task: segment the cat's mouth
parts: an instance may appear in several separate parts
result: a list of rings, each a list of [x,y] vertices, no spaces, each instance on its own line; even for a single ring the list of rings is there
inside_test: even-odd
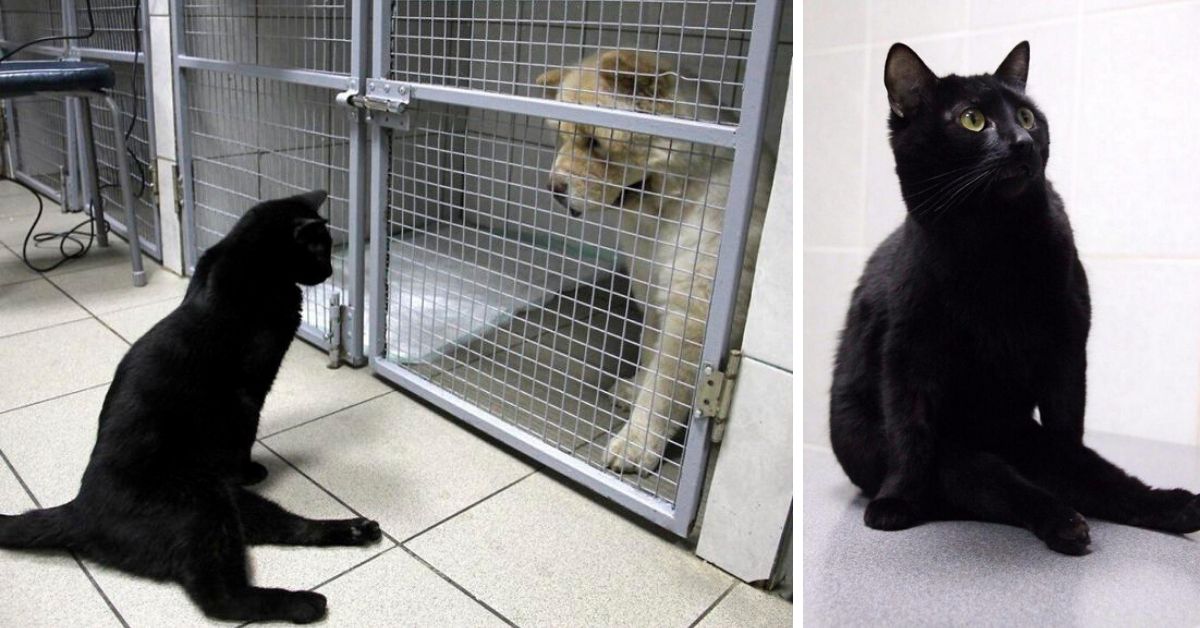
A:
[[[1000,170],[996,179],[1001,182],[1014,182],[1020,179],[1027,179],[1032,178],[1034,173],[1033,168],[1028,164],[1022,163],[1008,166]]]

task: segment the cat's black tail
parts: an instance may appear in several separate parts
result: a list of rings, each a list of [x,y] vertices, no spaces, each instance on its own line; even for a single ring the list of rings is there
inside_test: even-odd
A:
[[[18,515],[0,515],[0,548],[17,549],[66,549],[70,541],[69,524],[67,518],[67,504],[47,509],[34,510]]]

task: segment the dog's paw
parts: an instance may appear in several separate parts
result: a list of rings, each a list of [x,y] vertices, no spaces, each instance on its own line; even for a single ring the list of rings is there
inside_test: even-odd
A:
[[[864,521],[867,526],[874,529],[888,531],[900,530],[909,528],[920,522],[918,511],[914,505],[903,499],[891,497],[878,497],[869,502],[864,513]]]
[[[615,411],[621,414],[627,415],[631,412],[635,405],[635,401],[639,392],[639,388],[630,380],[622,379],[618,381],[611,391],[613,407]]]
[[[628,426],[612,437],[607,446],[606,455],[606,466],[612,470],[621,473],[630,473],[639,472],[643,474],[649,474],[656,470],[661,462],[665,444],[661,438],[637,439],[637,442],[630,438]]]
[[[1079,513],[1071,513],[1071,515],[1060,518],[1046,526],[1038,535],[1050,549],[1063,554],[1077,556],[1087,554],[1090,543],[1090,531],[1085,519]]]
[[[327,599],[321,594],[309,591],[293,591],[287,597],[285,612],[287,619],[295,623],[311,623],[324,618],[327,612]]]

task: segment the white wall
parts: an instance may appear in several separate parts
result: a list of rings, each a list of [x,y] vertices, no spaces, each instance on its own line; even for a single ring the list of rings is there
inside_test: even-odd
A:
[[[909,43],[937,74],[991,72],[1015,43],[1028,38],[1032,47],[1028,92],[1048,115],[1052,141],[1048,175],[1064,197],[1091,285],[1094,311],[1089,356],[1087,428],[1187,444],[1200,443],[1200,165],[1200,129],[1195,112],[1200,98],[1200,72],[1193,61],[1199,48],[1200,2],[1129,0],[996,1],[992,0],[809,0],[804,12],[804,430],[805,442],[827,445],[828,393],[833,352],[851,289],[870,250],[903,219],[903,208],[886,134],[886,105],[882,81],[884,56],[893,41]]]

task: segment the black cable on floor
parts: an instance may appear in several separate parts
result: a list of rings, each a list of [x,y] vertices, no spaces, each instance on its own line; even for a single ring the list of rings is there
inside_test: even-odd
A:
[[[90,250],[95,238],[95,219],[90,217],[65,232],[50,232],[34,234],[37,224],[41,220],[44,210],[43,196],[36,190],[24,182],[4,176],[0,176],[0,180],[8,180],[29,191],[36,199],[38,203],[38,210],[34,220],[24,238],[21,253],[22,260],[26,266],[35,271],[43,273],[51,271],[74,259],[82,257]],[[38,244],[49,241],[58,239],[61,259],[47,267],[38,267],[28,258],[28,247],[31,240]],[[78,230],[86,226],[88,229],[86,242],[81,239],[85,235]],[[77,248],[73,251],[67,252],[68,242],[73,243]]]

